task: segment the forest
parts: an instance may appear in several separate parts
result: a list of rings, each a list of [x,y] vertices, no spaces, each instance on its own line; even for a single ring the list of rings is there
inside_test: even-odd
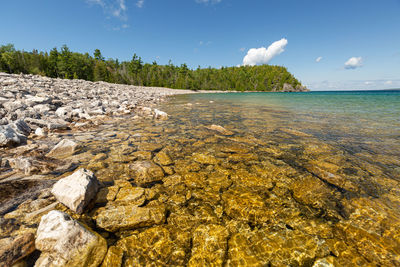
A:
[[[140,57],[134,53],[131,60],[121,62],[117,59],[105,59],[99,49],[95,49],[94,54],[73,52],[64,44],[60,49],[54,48],[49,52],[40,52],[36,49],[31,52],[16,50],[13,44],[0,45],[0,72],[20,74],[35,74],[54,78],[81,79],[92,81],[103,81],[113,83],[195,90],[250,91],[261,91],[304,90],[301,84],[285,67],[268,65],[212,68],[204,68],[190,69],[185,63],[175,67],[170,60],[168,65],[160,65],[155,61],[151,63],[144,63]]]

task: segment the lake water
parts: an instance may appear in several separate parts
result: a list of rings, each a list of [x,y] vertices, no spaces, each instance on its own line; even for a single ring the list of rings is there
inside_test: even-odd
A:
[[[249,93],[196,94],[175,96],[156,107],[170,114],[168,120],[127,117],[109,121],[101,126],[73,135],[83,146],[82,153],[74,156],[83,166],[93,171],[104,186],[98,194],[94,204],[82,215],[72,215],[107,239],[109,250],[105,262],[113,266],[212,266],[400,266],[400,92],[374,92]],[[55,208],[70,212],[60,204]],[[15,210],[17,215],[24,211]]]

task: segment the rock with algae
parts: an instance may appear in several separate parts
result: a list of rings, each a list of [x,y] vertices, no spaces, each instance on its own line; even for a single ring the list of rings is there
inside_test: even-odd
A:
[[[151,161],[137,161],[129,165],[130,171],[134,178],[136,183],[140,185],[146,185],[154,182],[161,181],[164,176],[164,173],[161,167]]]
[[[155,202],[151,202],[147,205],[143,207],[139,207],[136,205],[126,205],[122,206],[117,203],[110,202],[107,206],[99,208],[95,217],[97,226],[104,229],[108,231],[115,232],[122,230],[129,230],[138,228],[143,227],[155,225],[165,223],[166,213],[165,206],[159,203]]]
[[[145,230],[141,233],[137,233],[122,239],[117,242],[116,247],[122,249],[125,261],[124,266],[144,266],[148,265],[157,266],[184,266],[185,264],[186,251],[182,248],[169,230],[163,226],[157,226]]]
[[[194,230],[193,237],[193,242],[192,255],[187,265],[191,267],[196,266],[223,266],[224,261],[227,248],[227,244],[228,232],[226,228],[220,225],[212,224],[207,225],[201,225]]]
[[[35,266],[39,267],[50,266],[99,266],[107,252],[107,245],[105,239],[98,234],[87,228],[72,218],[68,214],[54,210],[43,216],[39,225],[35,242],[36,248],[42,252],[38,260],[36,261]]]

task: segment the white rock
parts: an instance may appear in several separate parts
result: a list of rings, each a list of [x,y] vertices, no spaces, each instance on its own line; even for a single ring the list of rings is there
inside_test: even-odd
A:
[[[63,139],[47,154],[46,155],[47,157],[58,158],[63,158],[72,155],[79,150],[79,145],[75,142],[72,140],[67,139]]]
[[[46,136],[46,133],[43,128],[38,127],[35,131],[35,135],[43,137],[44,136]]]
[[[100,265],[107,251],[107,245],[105,239],[96,233],[91,231],[72,218],[67,214],[57,210],[53,210],[46,215],[42,217],[38,228],[35,243],[36,248],[42,252],[39,259],[36,261],[35,266],[96,266]]]
[[[16,132],[16,131],[9,126],[0,126],[0,147],[3,146],[11,146],[18,145],[21,143],[21,139],[19,135]]]
[[[60,202],[75,212],[81,214],[87,205],[96,195],[98,191],[99,187],[99,183],[97,179],[91,171],[84,169],[80,169],[71,175],[65,178],[59,180],[53,187],[51,192],[56,198]]]
[[[28,136],[30,134],[31,130],[31,129],[28,125],[24,120],[18,120],[11,124],[10,123],[11,128],[13,128],[17,133],[21,135]]]
[[[58,117],[63,118],[67,118],[71,117],[71,114],[72,108],[68,107],[61,107],[57,109],[56,112],[55,112]]]
[[[165,112],[161,111],[157,109],[154,110],[155,114],[154,112],[154,116],[156,119],[160,119],[164,120],[168,119],[168,114]]]

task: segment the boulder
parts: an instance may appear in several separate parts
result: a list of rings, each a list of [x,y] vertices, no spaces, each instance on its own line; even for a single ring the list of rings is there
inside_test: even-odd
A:
[[[18,134],[26,136],[29,136],[31,129],[28,125],[24,120],[18,120],[16,121],[9,126],[14,129]]]
[[[3,146],[7,146],[7,147],[19,145],[24,139],[19,135],[18,135],[16,131],[8,125],[6,126],[0,126],[0,147]]]
[[[164,173],[161,167],[151,161],[137,161],[129,165],[130,171],[130,173],[134,176],[135,182],[139,185],[146,185],[154,182],[161,181],[164,176]]]
[[[135,205],[120,206],[119,204],[115,205],[108,205],[99,209],[96,218],[95,217],[97,226],[111,232],[116,232],[122,230],[127,230],[151,226],[153,225],[164,224],[166,217],[166,211],[164,205],[160,204],[156,205],[157,204],[151,205],[144,207],[139,207]]]
[[[154,161],[159,164],[164,166],[171,165],[173,162],[169,155],[166,153],[162,151],[161,151],[155,155]]]
[[[79,150],[79,145],[75,142],[72,140],[66,139],[62,139],[46,156],[48,157],[60,159],[63,158],[73,155],[75,153]]]
[[[35,265],[36,267],[49,266],[91,266],[96,267],[101,264],[107,251],[107,244],[105,239],[98,234],[85,227],[65,213],[56,210],[52,210],[46,215],[42,217],[37,232],[37,237],[35,241],[36,248],[42,252]]]
[[[59,180],[53,187],[51,191],[57,200],[75,212],[81,214],[87,205],[96,195],[99,189],[99,182],[95,176],[91,171],[84,169],[79,169],[69,176]]]
[[[165,112],[161,111],[157,109],[154,109],[154,118],[157,119],[165,120],[168,119],[168,114]]]

